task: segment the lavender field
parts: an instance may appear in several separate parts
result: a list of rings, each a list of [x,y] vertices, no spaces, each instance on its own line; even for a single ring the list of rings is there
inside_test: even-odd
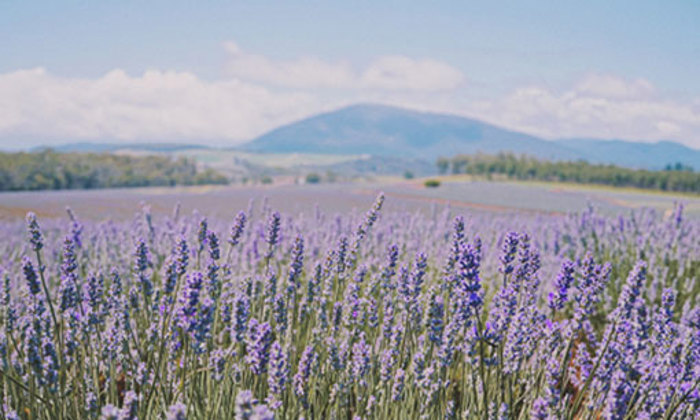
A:
[[[322,207],[280,212],[269,201],[260,200],[207,212],[186,211],[177,206],[165,212],[134,204],[131,217],[99,217],[79,211],[44,217],[33,214],[2,220],[0,338],[2,417],[10,419],[415,419],[692,419],[700,416],[700,219],[687,217],[679,203],[669,212],[646,209],[602,213],[589,206],[567,214],[530,214],[438,205],[398,206],[381,193],[373,204],[367,195],[352,198],[365,210],[328,211]]]

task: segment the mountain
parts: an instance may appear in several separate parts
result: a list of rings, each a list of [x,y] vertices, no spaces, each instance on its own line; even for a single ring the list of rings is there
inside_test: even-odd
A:
[[[491,153],[506,151],[531,155],[542,159],[559,160],[586,160],[592,163],[615,163],[623,166],[658,169],[663,168],[666,164],[679,162],[700,170],[700,151],[667,141],[650,144],[637,142],[578,139],[552,141],[495,126],[478,120],[458,116],[417,111],[381,105],[360,104],[321,114],[277,128],[243,145],[240,149],[251,152],[272,153],[291,153],[366,154],[406,159],[420,159],[432,162],[439,157],[480,152]]]
[[[366,154],[406,158],[418,158],[432,161],[441,156],[449,156],[461,153],[510,151],[521,153],[526,152],[553,159],[576,158],[576,153],[564,147],[524,134],[500,128],[480,121],[457,116],[421,112],[380,105],[356,105],[319,115],[281,127],[259,137],[243,146],[245,151],[285,153],[289,152],[343,154]]]
[[[700,170],[700,150],[692,149],[681,144],[669,141],[661,141],[654,143],[646,143],[617,140],[582,139],[564,139],[557,142],[581,154],[581,158],[593,163],[613,163],[620,166],[655,169],[662,169],[668,164],[680,163]]]

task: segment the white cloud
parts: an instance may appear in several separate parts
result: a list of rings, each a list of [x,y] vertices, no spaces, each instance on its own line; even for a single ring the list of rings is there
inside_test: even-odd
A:
[[[20,137],[40,139],[44,142],[84,139],[94,139],[186,141],[199,140],[213,141],[230,139],[233,143],[251,138],[274,126],[307,115],[310,111],[318,109],[316,98],[303,92],[289,93],[275,93],[264,87],[234,79],[209,82],[187,72],[148,71],[140,76],[131,76],[120,70],[114,70],[96,79],[63,78],[54,76],[42,68],[0,74],[0,138]]]
[[[241,51],[233,42],[224,45],[231,59],[233,77],[208,82],[191,73],[154,70],[133,76],[117,69],[96,78],[74,78],[58,77],[41,68],[17,71],[0,75],[0,147],[19,147],[11,139],[22,139],[34,145],[86,140],[167,141],[238,144],[285,123],[323,111],[358,102],[375,102],[474,117],[509,128],[549,138],[575,137],[621,138],[648,141],[670,138],[700,149],[700,97],[685,101],[668,99],[645,79],[629,80],[606,74],[591,74],[561,90],[538,86],[523,86],[502,97],[489,100],[477,100],[464,83],[462,73],[446,64],[433,60],[391,56],[379,57],[360,71],[343,62],[332,63],[313,58],[279,61]]]
[[[642,78],[638,78],[634,80],[628,80],[608,74],[600,74],[596,73],[587,75],[575,85],[572,92],[578,95],[608,98],[615,99],[625,99],[644,98],[654,94],[655,90],[652,84],[647,80]]]
[[[329,63],[313,57],[305,57],[289,61],[275,61],[261,55],[246,52],[232,41],[224,42],[224,47],[228,55],[228,69],[231,75],[246,80],[279,86],[298,88],[329,87],[348,87],[354,83],[355,77],[353,71],[347,63]]]
[[[383,56],[371,61],[367,67],[359,71],[346,62],[329,62],[313,57],[303,57],[292,60],[274,60],[264,56],[247,52],[242,49],[233,41],[226,41],[224,47],[228,54],[228,70],[231,75],[239,78],[277,86],[296,88],[374,89],[393,91],[437,91],[454,89],[464,82],[464,76],[459,70],[445,63],[429,59],[415,59],[399,55]]]
[[[444,63],[428,59],[417,60],[402,56],[385,56],[373,61],[363,73],[360,78],[360,85],[366,88],[371,88],[393,90],[402,90],[433,91],[450,90],[458,87],[464,81],[464,77],[460,71]]]
[[[586,77],[562,92],[538,86],[520,87],[501,99],[468,104],[463,111],[494,123],[550,138],[575,137],[618,138],[645,141],[654,141],[662,139],[672,139],[700,149],[700,109],[691,103],[685,103],[660,97],[651,83],[642,79],[627,80],[607,75],[597,75]]]

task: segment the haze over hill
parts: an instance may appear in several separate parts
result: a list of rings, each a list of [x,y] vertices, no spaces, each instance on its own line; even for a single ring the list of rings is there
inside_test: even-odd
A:
[[[314,116],[279,127],[242,145],[228,150],[234,152],[256,153],[280,155],[300,154],[357,157],[358,161],[352,159],[340,167],[354,173],[360,173],[370,168],[369,172],[402,172],[410,168],[418,173],[429,173],[437,158],[462,154],[510,152],[527,155],[546,160],[584,160],[591,163],[613,164],[625,167],[658,170],[677,163],[700,170],[700,151],[672,141],[660,141],[655,143],[581,138],[550,140],[496,126],[479,120],[453,115],[425,112],[383,105],[369,104],[358,104]],[[181,143],[159,143],[79,142],[50,147],[59,152],[71,152],[159,154],[184,153],[191,152],[195,157],[199,149],[221,150],[213,146],[222,144],[220,138],[208,145]],[[257,165],[276,166],[271,160],[268,165],[258,161]],[[47,147],[38,147],[31,150],[41,150]]]
[[[439,157],[481,152],[492,153],[506,151],[531,155],[542,159],[563,160],[576,160],[581,159],[594,163],[608,163],[637,168],[661,169],[668,164],[678,162],[700,170],[700,151],[669,141],[647,143],[617,140],[570,139],[553,141],[499,127],[477,120],[458,116],[423,112],[381,105],[360,104],[321,114],[277,128],[242,146],[241,150],[266,153],[298,153],[367,154],[433,161]]]

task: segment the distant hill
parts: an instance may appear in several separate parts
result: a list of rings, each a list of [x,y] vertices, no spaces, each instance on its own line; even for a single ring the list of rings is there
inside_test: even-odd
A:
[[[531,136],[504,129],[475,120],[457,116],[421,112],[380,105],[356,105],[316,116],[281,127],[261,136],[241,148],[248,151],[284,153],[288,152],[350,154],[366,154],[406,158],[419,158],[433,161],[438,157],[473,152],[495,152],[503,150],[532,153],[552,159],[577,158],[576,153],[562,146]]]
[[[557,142],[581,154],[582,158],[592,163],[613,163],[617,165],[636,168],[662,169],[668,164],[674,164],[679,162],[700,171],[700,150],[692,149],[681,144],[669,141],[660,141],[656,143],[646,143],[617,140],[575,139],[564,139]]]
[[[610,163],[637,168],[660,169],[670,163],[679,162],[700,170],[700,151],[672,142],[645,143],[614,140],[571,139],[552,141],[498,127],[478,120],[458,116],[423,112],[381,105],[360,104],[321,114],[277,128],[240,147],[244,151],[267,153],[293,153],[363,154],[408,159],[419,159],[433,162],[437,158],[478,152],[491,153],[506,151],[552,160],[586,160],[592,163]]]

